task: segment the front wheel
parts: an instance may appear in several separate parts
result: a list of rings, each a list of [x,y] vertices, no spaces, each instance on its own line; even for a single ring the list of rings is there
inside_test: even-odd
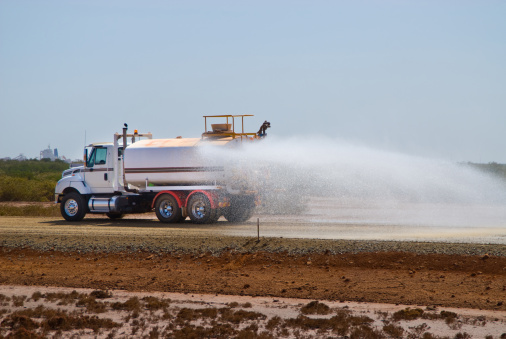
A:
[[[199,224],[210,223],[216,222],[219,217],[218,209],[211,208],[211,203],[208,197],[204,194],[200,193],[196,193],[190,197],[187,207],[187,213],[190,218],[192,222]]]
[[[85,216],[87,211],[86,203],[84,197],[78,193],[74,192],[70,192],[72,193],[65,194],[62,199],[60,206],[60,210],[62,215],[65,220],[70,221],[78,221],[82,220]]]
[[[175,223],[179,222],[183,220],[182,212],[176,199],[172,195],[168,194],[161,194],[157,199],[155,205],[155,212],[158,218],[161,222],[168,223]]]

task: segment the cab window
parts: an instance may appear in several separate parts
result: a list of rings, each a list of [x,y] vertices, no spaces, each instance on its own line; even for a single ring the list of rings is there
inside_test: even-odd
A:
[[[92,151],[88,160],[87,167],[92,167],[95,165],[101,165],[106,164],[107,154],[107,149],[105,148],[94,148]]]

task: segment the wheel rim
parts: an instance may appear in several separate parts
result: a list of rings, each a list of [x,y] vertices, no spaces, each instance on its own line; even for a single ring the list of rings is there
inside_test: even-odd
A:
[[[169,218],[173,216],[174,212],[174,208],[171,202],[167,200],[164,200],[160,205],[159,211],[161,215],[165,218]]]
[[[206,208],[205,203],[201,200],[199,200],[192,204],[192,213],[195,218],[200,219],[204,218],[206,214]]]
[[[70,199],[65,202],[65,213],[70,216],[75,216],[78,212],[78,205],[77,201],[73,199]]]

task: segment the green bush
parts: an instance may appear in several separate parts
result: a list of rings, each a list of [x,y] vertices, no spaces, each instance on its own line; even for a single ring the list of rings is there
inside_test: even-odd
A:
[[[0,173],[10,176],[32,179],[37,179],[42,174],[48,174],[50,178],[58,180],[58,178],[64,170],[69,168],[69,164],[63,161],[57,160],[56,161],[36,160],[30,160],[23,161],[11,160],[0,160]]]
[[[0,201],[27,201],[44,202],[53,201],[54,197],[54,189],[57,182],[61,177],[61,172],[69,168],[68,164],[62,161],[49,161],[29,160],[25,161],[9,160],[0,160]]]
[[[54,190],[57,180],[41,179],[43,180],[31,180],[26,178],[12,177],[0,174],[0,201],[34,201],[43,202],[52,201],[54,198]]]

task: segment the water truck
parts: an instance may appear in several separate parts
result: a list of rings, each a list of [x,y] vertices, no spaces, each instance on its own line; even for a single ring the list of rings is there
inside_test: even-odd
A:
[[[204,116],[205,130],[200,138],[153,139],[151,133],[140,133],[136,130],[130,134],[126,123],[121,134],[115,133],[112,142],[91,144],[85,147],[85,165],[65,170],[55,189],[55,203],[60,203],[61,216],[68,221],[81,221],[87,213],[104,213],[111,219],[121,218],[128,213],[142,213],[155,211],[157,218],[163,223],[178,223],[189,217],[193,223],[214,223],[223,215],[229,222],[243,222],[251,217],[258,202],[258,193],[248,182],[247,174],[230,165],[230,160],[220,159],[219,154],[235,149],[247,142],[256,142],[265,137],[270,123],[265,121],[257,133],[244,133],[244,118],[253,115],[220,115],[216,116]],[[218,118],[224,123],[212,124],[208,132],[208,120]],[[212,149],[219,148],[218,156],[213,156]]]

